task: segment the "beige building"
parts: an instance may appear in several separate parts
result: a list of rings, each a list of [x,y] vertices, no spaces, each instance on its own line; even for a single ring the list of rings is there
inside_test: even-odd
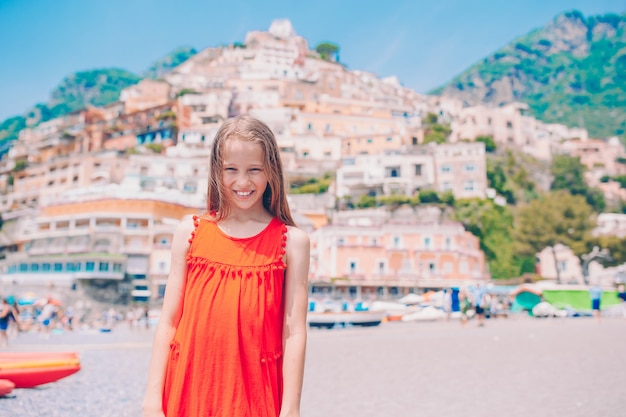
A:
[[[342,160],[341,166],[336,172],[336,197],[341,198],[349,196],[358,198],[363,195],[377,196],[394,194],[412,196],[421,189],[433,187],[435,183],[435,161],[431,154],[402,154],[398,152],[387,152],[370,155],[363,155],[345,156]]]
[[[80,187],[85,187],[96,184],[120,183],[123,177],[126,161],[113,152],[103,152],[91,154],[77,154],[51,159],[42,163],[29,165],[22,170],[13,173],[13,186],[9,188],[5,194],[0,195],[0,208],[2,212],[27,207],[37,207],[43,201],[56,198],[68,190]]]
[[[586,140],[588,137],[586,129],[572,128],[557,124],[545,124],[528,115],[528,105],[521,103],[513,103],[502,107],[492,108],[484,106],[462,107],[449,106],[452,112],[451,134],[450,141],[474,140],[480,136],[492,137],[497,144],[516,147],[540,160],[551,160],[552,156],[557,150],[559,143],[564,140],[575,139]]]
[[[456,223],[418,223],[414,217],[407,223],[399,223],[395,215],[396,220],[374,223],[354,213],[349,223],[328,225],[317,229],[311,236],[312,248],[311,280],[314,286],[324,287],[330,284],[347,289],[353,296],[401,294],[422,288],[443,288],[462,285],[468,282],[485,280],[489,277],[485,267],[484,254],[480,251],[478,239]]]
[[[623,145],[617,137],[615,137],[607,140],[595,139],[575,139],[564,142],[560,147],[561,151],[566,153],[570,156],[580,158],[581,163],[585,165],[589,171],[596,184],[601,177],[606,176],[612,177],[622,175],[626,175],[626,151]]]
[[[548,247],[537,254],[538,273],[543,279],[557,280],[557,267],[561,283],[566,284],[584,284],[582,269],[579,258],[575,255],[569,247],[558,243],[554,248],[554,254],[552,247]]]
[[[22,218],[20,227],[13,238],[20,250],[6,255],[6,259],[0,262],[0,282],[31,286],[48,286],[67,287],[83,285],[105,287],[112,286],[124,292],[124,282],[129,292],[135,287],[149,286],[155,297],[162,297],[169,268],[171,246],[173,233],[183,215],[197,213],[196,209],[160,201],[137,199],[104,199],[53,205],[43,208],[35,218]]]
[[[452,144],[430,145],[430,151],[434,158],[435,172],[435,189],[440,192],[451,191],[456,198],[485,198],[487,186],[485,149],[484,144],[480,142],[472,143],[461,142]]]
[[[120,100],[124,105],[124,113],[128,114],[167,104],[171,99],[171,85],[165,81],[154,80],[146,78],[134,85],[123,89],[120,94]]]

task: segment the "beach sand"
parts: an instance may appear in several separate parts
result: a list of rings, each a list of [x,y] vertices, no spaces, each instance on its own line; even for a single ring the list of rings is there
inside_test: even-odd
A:
[[[610,318],[599,321],[588,318],[560,319],[517,318],[487,320],[485,327],[478,327],[472,321],[464,327],[457,321],[429,323],[386,323],[374,328],[314,329],[309,331],[307,358],[301,417],[400,416],[526,417],[530,416],[619,417],[626,415],[626,362],[623,357],[626,346],[626,320]],[[80,372],[61,381],[34,389],[18,389],[8,398],[0,398],[0,416],[25,416],[138,417],[146,378],[153,332],[145,329],[129,330],[127,326],[121,325],[111,333],[83,332],[56,335],[24,334],[13,340],[10,349],[19,351],[72,350],[80,352],[83,368]]]

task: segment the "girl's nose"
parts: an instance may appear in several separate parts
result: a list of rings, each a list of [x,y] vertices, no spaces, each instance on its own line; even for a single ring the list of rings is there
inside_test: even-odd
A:
[[[242,174],[237,177],[237,184],[240,186],[248,185],[249,183],[249,179],[248,175],[244,174]]]

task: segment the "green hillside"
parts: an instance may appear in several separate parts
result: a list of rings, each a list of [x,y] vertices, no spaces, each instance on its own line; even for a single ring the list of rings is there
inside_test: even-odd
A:
[[[431,92],[459,98],[468,104],[480,104],[498,105],[519,101],[527,103],[533,115],[543,121],[587,128],[592,137],[605,137],[626,134],[626,14],[618,15],[614,14],[586,17],[577,10],[559,15],[547,25],[517,39],[467,70],[447,84]]]
[[[156,79],[161,77],[171,71],[172,69],[181,64],[198,52],[193,47],[181,47],[176,49],[162,58],[154,62],[143,75],[146,77]]]
[[[45,105],[39,105],[35,107],[41,109],[41,121],[52,119],[82,108],[88,105],[103,106],[118,100],[121,90],[139,82],[142,78],[123,69],[111,68],[77,72],[67,77],[56,88],[51,94],[50,99]]]
[[[95,106],[103,106],[119,100],[120,93],[123,89],[135,84],[145,77],[158,78],[197,53],[194,48],[180,47],[153,63],[145,73],[143,77],[122,69],[116,68],[108,68],[80,71],[68,76],[53,90],[47,103],[37,103],[27,114],[12,117],[0,122],[0,156],[7,152],[11,141],[16,140],[20,130],[29,125],[33,125],[62,116],[90,105]]]

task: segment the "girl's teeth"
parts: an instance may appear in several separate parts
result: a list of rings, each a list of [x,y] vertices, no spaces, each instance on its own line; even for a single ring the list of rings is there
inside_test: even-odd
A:
[[[239,192],[238,190],[237,194],[240,196],[247,196],[251,194],[251,190],[250,192]]]

